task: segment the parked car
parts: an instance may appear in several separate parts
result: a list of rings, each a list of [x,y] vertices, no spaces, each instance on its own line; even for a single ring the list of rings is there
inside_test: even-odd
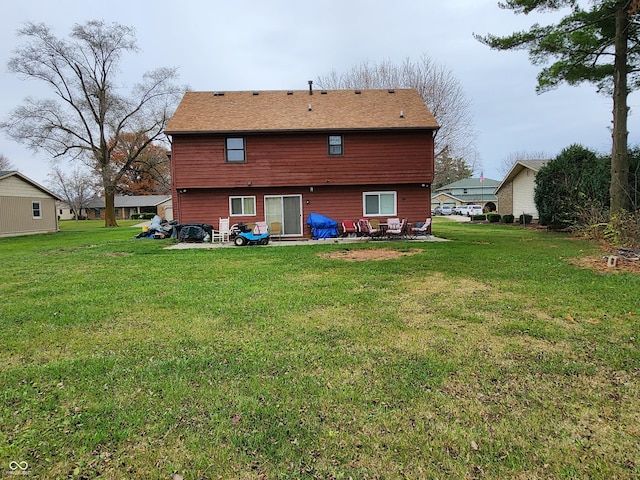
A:
[[[436,207],[435,212],[436,215],[451,215],[453,211],[451,206],[447,205],[442,205],[444,206],[440,206]]]
[[[464,215],[466,214],[467,206],[465,205],[460,205],[455,207],[454,206],[453,212],[454,214],[459,215]]]
[[[467,205],[466,215],[468,216],[481,215],[483,214],[483,210],[481,206],[479,205]]]

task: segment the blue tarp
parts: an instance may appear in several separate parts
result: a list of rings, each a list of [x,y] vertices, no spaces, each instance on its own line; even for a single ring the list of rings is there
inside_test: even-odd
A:
[[[338,228],[338,222],[323,215],[311,212],[309,215],[306,223],[311,229],[313,239],[333,238],[339,236]]]

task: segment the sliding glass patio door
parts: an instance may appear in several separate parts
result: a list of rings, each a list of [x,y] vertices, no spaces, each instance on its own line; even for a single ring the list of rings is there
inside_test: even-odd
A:
[[[285,196],[265,196],[265,220],[269,226],[273,221],[282,223],[282,236],[298,236],[302,235],[302,195],[287,195]]]

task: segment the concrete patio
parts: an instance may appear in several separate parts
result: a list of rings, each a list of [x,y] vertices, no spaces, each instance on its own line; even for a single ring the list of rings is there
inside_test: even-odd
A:
[[[409,239],[374,239],[366,237],[355,237],[335,238],[315,240],[308,239],[292,240],[271,240],[268,245],[262,246],[258,245],[244,248],[258,248],[281,247],[306,245],[353,244],[359,244],[370,243],[374,244],[387,243],[396,243],[401,241],[414,242],[440,242],[448,240],[430,235],[425,236],[420,236]],[[239,248],[231,242],[195,243],[193,242],[180,242],[166,247],[166,249],[191,249],[198,248],[202,249],[233,248]]]

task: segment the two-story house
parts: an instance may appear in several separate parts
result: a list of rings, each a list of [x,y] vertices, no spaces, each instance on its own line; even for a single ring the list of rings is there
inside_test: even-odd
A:
[[[282,223],[283,237],[309,236],[304,221],[310,212],[323,214],[340,222],[344,219],[406,217],[413,221],[424,221],[430,214],[431,191],[434,169],[434,138],[439,125],[416,91],[408,89],[313,91],[310,86],[308,91],[266,91],[186,92],[165,132],[172,137],[171,169],[174,216],[180,222],[208,223],[216,227],[220,218],[230,217],[231,223],[261,221]]]
[[[471,204],[477,204],[481,206],[485,212],[496,212],[498,199],[495,194],[495,190],[500,183],[499,181],[482,177],[478,178],[467,178],[436,188],[433,195],[432,200],[434,207],[438,205],[448,205],[452,207]]]

